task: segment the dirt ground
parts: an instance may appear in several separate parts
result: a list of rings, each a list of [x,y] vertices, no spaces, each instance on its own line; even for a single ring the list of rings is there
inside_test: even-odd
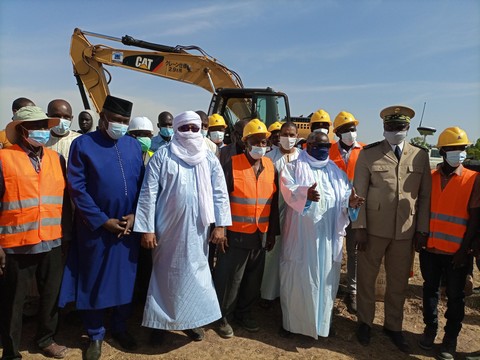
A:
[[[169,332],[163,345],[154,347],[149,344],[149,330],[140,326],[143,308],[138,303],[130,323],[130,331],[138,339],[139,347],[134,353],[123,352],[108,331],[103,345],[102,359],[122,360],[127,359],[276,359],[410,359],[435,359],[436,348],[430,352],[423,351],[416,344],[423,329],[421,296],[422,282],[418,267],[418,257],[415,259],[415,274],[410,283],[405,309],[404,328],[406,336],[413,349],[413,354],[407,355],[400,353],[382,332],[383,318],[383,302],[377,302],[375,323],[370,346],[362,347],[355,338],[356,316],[348,313],[339,295],[337,299],[333,324],[337,332],[335,337],[316,340],[296,334],[291,339],[279,336],[281,321],[280,305],[277,301],[271,309],[265,310],[259,307],[255,307],[255,314],[262,327],[260,331],[252,334],[240,328],[233,322],[235,337],[231,339],[222,339],[217,335],[212,326],[205,327],[206,335],[202,342],[192,342],[181,332]],[[457,349],[459,354],[455,359],[462,359],[471,352],[480,351],[480,294],[467,298],[466,313]],[[67,317],[63,313],[56,342],[70,347],[67,359],[82,359],[82,353],[88,345],[88,339],[83,331],[81,323],[78,319]],[[31,319],[25,323],[21,348],[24,359],[45,359],[38,351],[32,340],[35,333],[35,320]],[[439,308],[442,329],[444,324],[445,299],[441,301]],[[480,273],[475,269],[475,286],[480,286]],[[444,332],[440,332],[435,343],[440,343]],[[342,275],[341,293],[343,287],[344,273]]]

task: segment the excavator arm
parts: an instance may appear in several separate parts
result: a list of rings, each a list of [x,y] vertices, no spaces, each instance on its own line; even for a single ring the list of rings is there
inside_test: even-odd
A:
[[[121,38],[117,38],[81,30],[77,28],[72,35],[70,53],[73,65],[74,72],[85,108],[90,110],[90,103],[88,95],[97,113],[101,111],[106,97],[109,93],[110,74],[104,65],[117,67],[157,76],[198,86],[213,94],[208,114],[218,113],[224,116],[230,128],[237,121],[241,119],[249,120],[255,117],[265,122],[267,126],[276,121],[290,121],[288,98],[284,93],[274,91],[270,88],[244,88],[241,78],[235,71],[231,70],[197,46],[178,46],[174,47],[152,43],[135,39],[127,35]],[[92,45],[86,36],[100,38],[134,47],[134,50],[113,48],[102,44]],[[198,55],[190,53],[197,50]]]
[[[90,108],[85,92],[87,92],[96,110],[100,112],[104,101],[109,92],[108,85],[110,81],[106,75],[107,71],[102,65],[119,67],[182,82],[199,86],[215,95],[218,88],[243,88],[242,82],[238,74],[228,68],[207,54],[201,49],[195,46],[187,47],[182,46],[172,47],[142,41],[126,36],[121,39],[84,31],[76,28],[72,36],[70,53],[77,82],[83,97],[84,107]],[[148,50],[135,50],[117,49],[102,45],[93,45],[87,40],[86,35],[103,38],[120,42],[125,45],[143,48]],[[200,55],[191,54],[186,50],[198,50]]]

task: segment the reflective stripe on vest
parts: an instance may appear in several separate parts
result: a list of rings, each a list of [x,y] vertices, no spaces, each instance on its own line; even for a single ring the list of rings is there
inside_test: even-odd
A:
[[[30,158],[17,144],[0,152],[0,158],[5,186],[5,192],[0,204],[0,246],[7,248],[36,244],[42,241],[56,240],[62,237],[61,222],[64,191],[66,185],[58,153],[46,148],[43,149],[44,153],[41,162],[41,169],[38,174],[32,165]]]
[[[232,225],[228,230],[244,233],[255,233],[258,229],[262,232],[267,232],[268,228],[272,197],[276,190],[274,165],[270,159],[263,157],[261,161],[264,168],[257,180],[254,171],[245,154],[241,154],[232,157],[232,170],[234,189],[230,195],[230,200],[232,219]]]
[[[468,205],[477,173],[463,167],[461,176],[453,174],[444,189],[441,191],[441,177],[440,170],[432,171],[432,178],[431,210],[430,219],[430,231],[427,248],[435,249],[447,254],[454,254],[460,247],[464,237],[469,216],[468,211]]]
[[[348,160],[348,164],[346,164],[341,154],[339,142],[334,142],[331,147],[329,154],[330,159],[342,170],[346,173],[348,178],[350,182],[353,182],[355,166],[361,149],[364,145],[363,143],[358,143],[362,147],[352,147]]]

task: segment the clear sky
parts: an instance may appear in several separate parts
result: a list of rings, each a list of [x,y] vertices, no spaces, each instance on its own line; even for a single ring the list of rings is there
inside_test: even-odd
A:
[[[380,110],[388,105],[403,104],[411,107],[418,113],[413,120],[409,136],[416,136],[424,102],[427,102],[423,125],[437,127],[437,135],[448,126],[460,126],[466,130],[471,141],[480,138],[480,1],[475,0],[333,1],[214,1],[47,1],[1,0],[0,5],[0,120],[2,129],[11,118],[11,102],[18,97],[28,97],[45,110],[49,100],[62,97],[73,105],[75,117],[73,128],[78,129],[77,116],[83,107],[73,74],[69,54],[70,38],[75,28],[117,37],[127,34],[138,39],[168,45],[197,45],[238,73],[247,87],[270,87],[288,94],[292,116],[307,115],[321,107],[329,112],[332,119],[342,110],[352,112],[360,122],[358,129],[359,140],[367,143],[382,139],[383,132],[379,115]],[[166,110],[175,114],[185,110],[208,109],[211,95],[203,89],[190,85],[116,68],[109,68],[113,76],[110,88],[112,94],[134,102],[133,115],[147,116],[156,123],[157,114]],[[123,45],[90,38],[92,43],[123,47]],[[429,143],[436,143],[436,136],[428,138]]]

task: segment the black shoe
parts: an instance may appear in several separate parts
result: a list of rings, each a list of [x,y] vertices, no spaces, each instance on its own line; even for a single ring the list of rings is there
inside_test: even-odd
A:
[[[205,333],[203,329],[201,328],[195,328],[191,329],[183,330],[183,331],[191,340],[196,341],[201,341],[204,339]]]
[[[85,356],[85,360],[96,360],[100,359],[102,346],[102,340],[91,340],[89,346],[86,351]]]
[[[150,337],[149,342],[151,346],[156,347],[160,346],[164,343],[166,331],[165,330],[157,329],[153,329],[150,334]]]
[[[368,346],[370,342],[371,334],[370,335],[371,329],[371,327],[364,323],[360,323],[356,331],[356,335],[359,342],[364,346]]]
[[[114,339],[119,343],[122,348],[128,351],[130,351],[135,350],[138,346],[135,339],[134,339],[132,335],[125,331],[120,333],[112,334],[113,339]]]
[[[336,328],[332,325],[331,324],[329,331],[328,338],[332,338],[337,336],[338,333],[337,332]]]
[[[433,347],[434,343],[437,333],[437,326],[431,325],[427,325],[424,330],[422,337],[418,342],[419,347],[425,350],[431,350]]]
[[[344,302],[347,307],[347,311],[352,314],[356,314],[357,312],[357,305],[356,294],[348,293],[347,293],[344,298]]]
[[[438,359],[443,360],[453,360],[455,356],[457,344],[457,339],[456,337],[452,337],[445,333],[440,350],[438,355]]]
[[[411,349],[402,332],[403,331],[393,331],[388,329],[384,327],[383,331],[391,340],[397,348],[401,351],[405,353],[411,353]]]

